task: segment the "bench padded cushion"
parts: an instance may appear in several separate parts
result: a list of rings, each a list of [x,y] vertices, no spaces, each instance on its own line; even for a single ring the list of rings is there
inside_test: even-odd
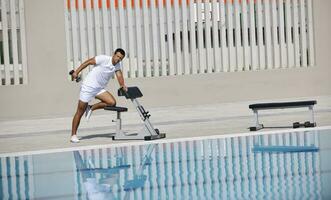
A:
[[[125,92],[121,89],[122,88],[118,89],[118,96],[125,96],[127,100],[128,99],[133,99],[142,97],[143,95],[139,88],[137,87],[130,87],[126,88],[129,90],[126,92]]]
[[[129,109],[128,108],[124,107],[111,106],[107,106],[103,109],[106,110],[120,112],[125,112]]]
[[[265,103],[253,104],[249,105],[249,108],[252,109],[272,108],[278,108],[293,107],[308,106],[313,105],[317,103],[316,100],[312,100],[310,101],[305,101],[287,102],[283,102],[269,103]]]

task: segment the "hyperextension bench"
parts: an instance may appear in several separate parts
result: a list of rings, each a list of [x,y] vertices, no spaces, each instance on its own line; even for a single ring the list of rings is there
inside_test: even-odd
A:
[[[309,110],[311,114],[311,122],[309,121],[304,122],[306,123],[301,124],[298,122],[293,123],[293,128],[306,127],[315,127],[316,125],[315,121],[314,120],[314,113],[313,108],[316,103],[317,103],[315,99],[310,101],[303,101],[287,102],[267,103],[263,103],[253,104],[249,105],[249,108],[253,110],[255,117],[255,122],[256,126],[250,127],[250,131],[257,131],[261,129],[265,128],[264,125],[259,123],[258,111],[262,110],[279,109],[295,108],[308,107]]]

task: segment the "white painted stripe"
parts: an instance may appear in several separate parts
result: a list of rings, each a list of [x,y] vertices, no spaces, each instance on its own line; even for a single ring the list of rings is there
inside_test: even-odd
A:
[[[1,171],[1,176],[2,186],[1,188],[4,200],[5,199],[9,199],[9,193],[8,188],[9,184],[8,177],[7,165],[6,158],[2,158],[0,159],[1,163],[0,163],[2,168]],[[0,2],[2,3],[4,2]],[[3,5],[5,4],[1,4]]]
[[[172,160],[173,166],[173,171],[172,175],[174,176],[174,182],[172,183],[177,183],[182,185],[181,180],[181,174],[183,174],[179,172],[179,165],[182,163],[179,160],[179,145],[178,143],[174,143],[173,145],[172,156],[174,159]],[[181,195],[180,196],[182,187],[176,186],[175,189],[175,198],[173,199],[180,199]],[[185,162],[184,160],[183,162]]]
[[[196,141],[195,144],[196,144],[195,147],[196,154],[195,155],[195,169],[197,180],[197,194],[197,199],[203,199],[204,195],[205,197],[205,192],[202,184],[200,184],[204,182],[204,178],[203,171],[204,169],[202,163],[203,150],[202,145],[202,141]]]
[[[195,169],[194,160],[195,162],[194,151],[195,147],[193,145],[195,144],[192,142],[186,142],[188,146],[187,149],[188,154],[189,168],[191,169]],[[194,173],[192,172],[190,172],[188,176],[188,179],[190,183],[195,183],[196,181],[196,177]],[[197,186],[196,188],[193,184],[189,184],[189,189],[191,192],[189,193],[194,194],[191,196],[195,196],[196,190]]]
[[[187,148],[187,142],[184,141],[180,143],[179,148],[179,153],[180,157],[179,160],[181,160],[180,165],[179,174],[180,172],[181,181],[181,185],[185,185],[187,186],[181,189],[183,189],[182,194],[182,196],[189,197],[190,193],[190,190],[188,184],[190,183],[189,179],[189,175],[192,173],[187,169],[194,169],[192,168],[188,168],[188,163],[190,162],[188,153]],[[187,5],[182,5],[185,6]]]
[[[173,163],[171,154],[172,152],[171,144],[167,143],[166,145],[165,143],[165,159],[166,163],[168,163],[165,167],[165,173],[167,177],[167,185],[171,186],[174,181],[173,182],[172,169],[172,163]],[[173,195],[174,195],[173,187],[167,187],[168,191],[168,198],[171,199],[175,199]]]
[[[167,178],[166,179],[165,169],[165,165],[158,165],[158,177],[160,177],[158,183],[160,185],[161,189],[159,197],[162,199],[165,199],[167,195],[167,190],[166,192],[167,187],[165,187],[166,183],[165,181]],[[165,152],[164,151],[164,145],[159,145],[158,152],[158,160],[156,162],[158,161],[160,163],[165,163],[164,156]]]
[[[212,155],[212,151],[210,145],[210,141],[205,140],[205,141],[202,142],[203,154],[201,159],[202,163],[203,171],[202,169],[203,179],[204,179],[203,183],[208,185],[211,186],[212,184],[212,180],[213,176],[209,176],[208,173],[213,170],[211,170],[210,161]],[[204,197],[207,199],[212,199],[212,197],[210,195],[212,194],[211,189],[211,187],[204,187]],[[209,160],[206,162],[207,158]]]
[[[35,187],[33,175],[34,171],[34,169],[32,155],[28,155],[27,162],[28,174],[27,178],[28,178],[29,191],[29,195],[28,195],[30,199],[34,199],[35,198],[34,193],[35,195]]]
[[[240,162],[242,166],[242,186],[243,184],[242,191],[241,191],[244,196],[241,198],[245,199],[249,199],[249,174],[250,176],[248,162],[247,158],[249,154],[249,146],[247,146],[247,137],[241,137],[240,139],[239,137],[239,142],[241,151],[239,154],[240,158],[241,158]]]
[[[219,180],[221,175],[220,174],[220,167],[218,163],[221,159],[221,156],[219,150],[219,145],[218,140],[212,140],[211,143],[211,148],[215,151],[212,151],[212,155],[211,155],[213,159],[212,158],[211,166],[212,170],[210,170],[209,175],[210,176],[212,177],[213,185],[211,193],[212,193],[212,199],[216,199],[220,197],[220,189],[219,191],[220,186],[220,182]]]
[[[16,172],[15,161],[15,157],[10,157],[8,162],[7,163],[9,166],[10,172],[9,176],[10,174],[10,185],[8,185],[10,190],[11,190],[10,192],[11,194],[9,199],[18,199],[18,190],[16,182],[17,182],[16,177]]]
[[[26,194],[25,196],[25,191],[29,189],[24,186],[26,186],[25,181],[27,178],[26,173],[24,169],[24,163],[26,159],[23,157],[18,157],[17,161],[18,163],[18,173],[19,177],[17,178],[19,186],[20,196],[19,198],[22,199],[27,199]]]

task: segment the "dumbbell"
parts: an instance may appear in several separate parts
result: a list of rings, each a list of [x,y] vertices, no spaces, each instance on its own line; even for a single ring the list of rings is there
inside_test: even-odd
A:
[[[305,121],[307,122],[301,123],[297,122],[293,123],[293,128],[306,127],[304,128],[311,127],[315,127],[316,125],[316,123],[312,123],[309,121]]]
[[[300,126],[303,125],[298,122],[294,122],[293,124],[293,128],[297,128],[302,127]]]
[[[304,127],[316,127],[316,123],[315,122],[313,123],[309,122],[311,121],[307,121],[304,123]]]
[[[81,81],[81,77],[79,76],[74,80],[77,82]],[[76,71],[72,70],[69,72],[69,75],[73,76],[71,75]],[[72,80],[73,82],[73,77]]]

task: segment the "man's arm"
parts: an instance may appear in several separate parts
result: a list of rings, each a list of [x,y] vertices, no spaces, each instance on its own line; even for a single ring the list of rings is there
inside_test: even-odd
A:
[[[127,90],[127,88],[125,84],[123,75],[121,70],[117,70],[116,72],[116,76],[119,84],[121,88],[123,88],[126,92]]]
[[[75,71],[72,75],[72,76],[74,79],[78,77],[79,73],[88,66],[91,65],[95,65],[96,63],[95,57],[91,58],[82,63]]]

